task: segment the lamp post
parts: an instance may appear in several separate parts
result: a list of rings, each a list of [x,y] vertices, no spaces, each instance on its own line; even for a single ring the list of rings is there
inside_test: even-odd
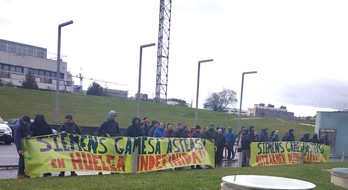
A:
[[[196,99],[195,117],[195,121],[194,125],[196,126],[197,125],[198,117],[198,103],[199,89],[200,73],[200,64],[206,62],[211,62],[214,60],[212,59],[208,59],[206,60],[202,60],[198,62],[198,69],[197,84]]]
[[[61,37],[61,28],[68,25],[73,24],[73,22],[72,20],[67,22],[59,24],[58,27],[58,40],[57,57],[57,64],[56,81],[56,106],[55,119],[55,123],[58,124],[59,122],[59,96],[60,78],[60,55]]]
[[[238,115],[238,134],[240,130],[241,112],[242,106],[243,91],[244,79],[244,75],[247,74],[255,74],[258,72],[256,71],[251,71],[249,72],[243,72],[242,75],[241,91],[240,99],[240,103]]]
[[[155,46],[155,43],[150,43],[152,44],[148,44],[142,45],[140,46],[140,50],[139,67],[139,73],[138,84],[137,101],[137,117],[140,118],[140,99],[141,83],[141,77],[142,61],[142,49],[148,47]]]
[[[258,72],[256,71],[251,71],[249,72],[243,72],[242,75],[241,93],[240,99],[240,103],[238,115],[238,135],[240,131],[241,112],[242,106],[243,89],[244,81],[244,75],[247,74],[254,74]],[[242,162],[243,154],[242,152],[239,152],[238,157],[238,167],[241,167],[242,166]]]

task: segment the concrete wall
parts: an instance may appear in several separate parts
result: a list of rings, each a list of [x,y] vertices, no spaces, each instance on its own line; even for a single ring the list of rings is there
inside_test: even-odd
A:
[[[338,112],[317,112],[316,118],[315,131],[315,132],[319,134],[320,129],[335,129],[336,131],[336,135],[335,140],[333,145],[334,147],[334,151],[332,151],[332,154],[337,155],[342,155],[342,151],[343,152],[347,155],[348,155],[348,112],[346,111],[342,111]]]

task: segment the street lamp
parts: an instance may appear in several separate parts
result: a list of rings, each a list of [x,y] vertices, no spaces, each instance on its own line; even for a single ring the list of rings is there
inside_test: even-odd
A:
[[[61,37],[61,28],[68,25],[73,24],[73,20],[66,22],[58,25],[58,40],[57,57],[57,64],[56,81],[56,104],[55,123],[58,124],[59,120],[59,95],[60,77],[60,55]]]
[[[195,118],[195,122],[194,125],[195,123],[194,127],[195,126],[197,125],[198,115],[198,103],[199,89],[200,73],[200,64],[206,62],[211,62],[214,60],[212,59],[208,59],[206,60],[202,60],[198,62],[198,69],[197,84],[196,100]]]
[[[243,91],[244,79],[244,75],[247,74],[255,74],[258,72],[256,71],[251,71],[249,72],[243,72],[242,75],[241,91],[240,99],[240,103],[238,115],[238,134],[240,130],[241,112],[242,106]]]
[[[148,47],[155,46],[155,43],[150,43],[152,44],[148,44],[142,45],[140,47],[140,51],[139,68],[139,75],[138,84],[137,101],[137,117],[140,118],[140,99],[141,83],[141,76],[142,60],[142,49]]]

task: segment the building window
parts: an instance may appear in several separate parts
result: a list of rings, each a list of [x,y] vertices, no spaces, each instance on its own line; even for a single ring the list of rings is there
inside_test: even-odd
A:
[[[41,51],[37,51],[37,57],[41,58],[45,58],[46,57],[45,54],[46,52]]]
[[[34,69],[28,68],[28,73],[34,74]]]
[[[1,43],[0,44],[0,51],[6,51],[7,53],[7,44]]]
[[[72,81],[65,81],[65,86],[72,86]]]
[[[10,46],[9,49],[10,47],[9,52],[12,53],[17,53],[17,47],[13,45],[8,45]]]
[[[3,65],[3,70],[5,71],[9,71],[10,69],[8,68],[11,68],[7,65]]]
[[[39,76],[45,76],[44,73],[44,71],[40,70],[39,69],[39,74],[38,72]]]
[[[23,67],[16,66],[15,68],[15,72],[19,73],[23,73]]]
[[[35,69],[33,69],[33,71],[34,75],[38,76],[39,74],[39,70]]]
[[[47,77],[44,77],[43,83],[53,84],[52,83],[52,79]]]
[[[4,72],[3,74],[3,78],[10,78],[10,72]]]
[[[34,52],[33,49],[29,48],[27,53],[29,54],[27,55],[34,56]]]
[[[15,72],[16,71],[15,66],[10,66],[10,70],[11,72]]]
[[[63,80],[64,80],[64,74],[62,73],[60,73],[60,79]]]
[[[56,78],[56,73],[55,72],[51,72],[51,76],[52,78]]]

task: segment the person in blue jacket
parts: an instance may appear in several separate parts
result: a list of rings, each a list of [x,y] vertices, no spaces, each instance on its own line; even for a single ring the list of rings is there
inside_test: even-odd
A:
[[[21,139],[26,137],[30,137],[29,125],[30,123],[30,117],[28,116],[24,116],[20,118],[19,119],[14,128],[15,131],[14,136],[14,140],[19,157],[18,167],[18,171],[17,178],[19,179],[28,178],[30,177],[25,174],[24,154],[21,142]]]
[[[236,138],[234,133],[231,127],[229,127],[228,130],[228,132],[226,136],[226,147],[228,151],[227,159],[229,159],[227,160],[234,159],[235,155],[235,152],[232,150],[234,150],[234,146]],[[232,154],[232,158],[231,157]]]
[[[159,127],[156,128],[154,132],[153,137],[159,137],[163,138],[161,137],[166,137],[166,132],[164,126],[164,124],[162,123],[160,123]]]

